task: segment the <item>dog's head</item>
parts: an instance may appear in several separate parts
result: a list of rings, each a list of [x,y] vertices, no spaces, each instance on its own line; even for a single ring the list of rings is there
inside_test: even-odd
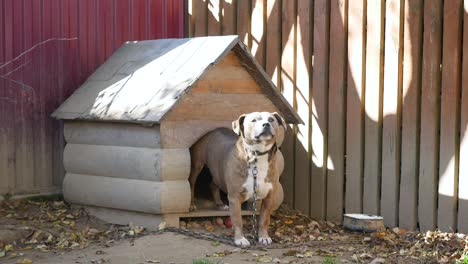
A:
[[[284,135],[286,130],[286,124],[283,118],[278,113],[262,112],[255,112],[241,115],[237,120],[232,123],[233,130],[246,141],[247,144],[258,144],[263,143],[263,145],[269,145],[276,143],[278,147],[281,145],[284,139]]]

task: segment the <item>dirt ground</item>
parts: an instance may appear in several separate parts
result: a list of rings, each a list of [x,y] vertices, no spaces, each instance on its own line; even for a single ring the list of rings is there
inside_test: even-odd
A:
[[[117,226],[106,223],[88,215],[82,210],[74,209],[59,199],[37,200],[5,201],[0,204],[0,263],[174,263],[328,263],[459,263],[468,264],[468,239],[466,235],[449,233],[434,232],[418,233],[396,228],[368,234],[347,231],[340,226],[330,222],[317,222],[297,212],[283,208],[273,215],[270,227],[270,234],[275,243],[267,249],[241,249],[223,243],[194,238],[189,234],[216,234],[228,239],[232,235],[228,218],[185,219],[182,223],[182,229],[188,236],[168,231],[148,232],[139,226]],[[250,233],[251,219],[245,218],[246,234]]]

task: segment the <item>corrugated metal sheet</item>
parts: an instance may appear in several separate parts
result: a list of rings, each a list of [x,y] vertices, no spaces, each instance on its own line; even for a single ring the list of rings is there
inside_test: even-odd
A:
[[[183,37],[185,32],[184,11],[184,0],[1,0],[0,5],[0,194],[20,194],[55,191],[60,188],[63,175],[62,159],[63,139],[61,123],[50,118],[50,114],[117,48],[126,41],[165,38],[176,38]]]

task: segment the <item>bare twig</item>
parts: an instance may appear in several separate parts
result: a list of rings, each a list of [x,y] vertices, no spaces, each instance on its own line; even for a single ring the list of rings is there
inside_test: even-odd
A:
[[[23,52],[13,59],[4,63],[5,64],[0,65],[0,69],[1,69],[12,63],[20,58],[26,54],[30,52],[39,46],[40,46],[52,41],[67,41],[76,40],[79,38],[75,37],[73,38],[51,38],[36,44],[29,49]]]

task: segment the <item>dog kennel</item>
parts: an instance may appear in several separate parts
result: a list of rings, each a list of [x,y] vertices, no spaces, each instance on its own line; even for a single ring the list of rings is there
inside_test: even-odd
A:
[[[163,220],[169,225],[178,225],[179,217],[224,215],[229,212],[209,210],[189,212],[190,190],[188,179],[190,171],[190,146],[206,133],[218,127],[231,127],[231,122],[244,113],[255,111],[277,111],[290,123],[300,123],[299,117],[280,93],[237,36],[218,36],[184,39],[169,39],[128,42],[121,47],[102,65],[53,113],[53,117],[64,121],[64,134],[66,142],[63,161],[66,173],[63,185],[64,198],[73,205],[82,206],[92,214],[107,221],[119,224],[132,223],[150,228],[157,227]]]

